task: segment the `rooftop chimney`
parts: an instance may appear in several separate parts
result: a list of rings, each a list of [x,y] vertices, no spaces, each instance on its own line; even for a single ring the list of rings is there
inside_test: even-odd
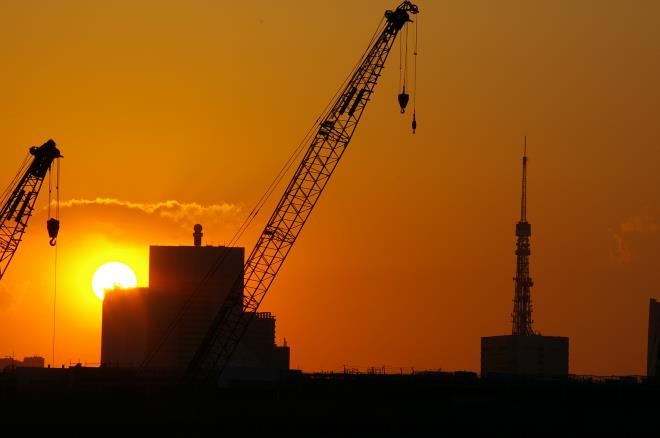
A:
[[[195,224],[194,227],[194,231],[193,235],[194,239],[194,246],[201,246],[203,234],[202,231],[202,225],[200,224]]]

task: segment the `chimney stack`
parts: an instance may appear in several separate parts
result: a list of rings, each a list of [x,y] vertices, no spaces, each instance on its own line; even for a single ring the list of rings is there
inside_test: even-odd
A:
[[[193,235],[194,239],[194,246],[201,246],[202,242],[203,233],[202,232],[202,225],[200,224],[195,224],[194,227],[194,231]]]

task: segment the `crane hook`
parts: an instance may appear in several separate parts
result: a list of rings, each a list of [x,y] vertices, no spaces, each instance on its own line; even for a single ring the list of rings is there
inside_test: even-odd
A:
[[[412,133],[415,134],[416,128],[417,127],[416,116],[415,112],[413,113],[412,128]]]
[[[50,218],[47,222],[47,228],[50,239],[49,243],[51,247],[52,246],[55,246],[59,231],[60,225],[60,221],[54,218]]]
[[[401,114],[405,113],[405,110],[409,100],[409,95],[406,93],[405,86],[404,84],[402,92],[398,96],[398,102],[400,106],[401,110]]]

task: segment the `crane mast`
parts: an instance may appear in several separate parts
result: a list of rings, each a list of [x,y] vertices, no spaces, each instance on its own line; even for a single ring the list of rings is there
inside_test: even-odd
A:
[[[203,339],[185,373],[185,381],[192,384],[214,383],[223,371],[300,233],[345,151],[358,125],[398,33],[407,22],[412,21],[409,14],[418,14],[418,7],[406,0],[395,9],[385,12],[384,26],[372,46],[368,48],[343,90],[322,118],[317,130],[303,158],[245,263],[243,276],[237,279]]]
[[[8,188],[3,196],[0,214],[0,280],[4,275],[12,259],[16,252],[28,225],[28,220],[32,215],[35,203],[45,177],[55,159],[60,158],[61,154],[53,140],[49,140],[41,146],[30,148],[29,152],[34,158],[21,177],[22,169],[17,176],[18,182]],[[59,230],[59,221],[51,217],[48,222],[48,226],[52,246],[57,235],[55,224]],[[54,236],[50,231],[55,231]]]

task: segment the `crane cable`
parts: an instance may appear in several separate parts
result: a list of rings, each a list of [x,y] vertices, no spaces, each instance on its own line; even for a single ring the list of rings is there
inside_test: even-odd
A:
[[[47,228],[50,239],[49,244],[55,247],[60,227],[59,214],[59,183],[60,167],[59,160],[57,160],[56,165],[57,170],[56,183],[56,196],[55,213],[55,217],[52,217],[50,213],[51,203],[51,176],[50,178],[51,172],[49,168],[49,209],[48,214],[49,218],[47,221]]]
[[[404,75],[404,38],[402,34],[399,40],[399,88],[400,90],[405,88]]]
[[[57,291],[57,271],[58,251],[58,247],[53,244],[55,238],[51,238],[51,244],[54,248],[54,268],[53,317],[52,346],[52,367],[55,367],[55,351],[56,329],[56,313]],[[59,231],[60,201],[59,193],[60,171],[60,161],[59,158],[56,162],[55,203],[55,221],[57,221],[58,229]],[[48,200],[49,234],[50,232],[50,225],[53,218],[51,217],[52,197],[52,164],[49,170],[49,193]]]
[[[366,49],[358,61],[342,83],[321,113],[298,144],[257,202],[237,231],[231,240],[228,246],[233,246],[242,236],[257,215],[264,204],[268,201],[283,179],[297,160],[314,133],[317,126],[326,116],[332,105],[361,64],[364,59],[370,50]],[[382,18],[377,27],[367,47],[371,47],[377,37],[381,32],[384,22],[384,18]]]
[[[417,126],[416,115],[416,105],[417,83],[417,66],[418,44],[418,26],[419,16],[417,16],[415,22],[415,33],[414,50],[413,54],[414,58],[413,69],[414,69],[413,78],[413,109],[412,130],[413,135],[416,130]]]
[[[55,351],[56,329],[56,314],[57,292],[57,270],[58,252],[58,248],[56,245],[54,248],[55,255],[54,256],[54,282],[53,305],[53,320],[52,343],[52,363],[53,369],[55,366]]]
[[[9,184],[5,189],[0,197],[0,206],[4,206],[8,199],[11,195],[15,187],[22,176],[26,171],[29,166],[30,162],[30,155],[31,154],[27,153],[20,166],[18,171]]]
[[[400,82],[399,89],[402,91],[398,94],[397,98],[400,108],[401,114],[404,114],[409,100],[409,95],[406,91],[408,67],[408,26],[406,22],[404,25],[405,31],[401,32],[399,52],[400,60]]]
[[[311,139],[315,134],[320,122],[328,117],[333,105],[337,98],[342,92],[369,53],[371,47],[382,32],[385,25],[385,18],[383,17],[375,30],[367,47],[353,68],[339,87],[324,109],[292,152],[284,164],[239,227],[226,246],[230,248],[235,246],[252,223],[263,207],[288,173]],[[225,251],[216,260],[185,301],[171,322],[165,329],[156,346],[148,353],[139,368],[145,368],[154,359],[183,317],[188,311],[197,296],[210,279],[222,266],[229,252]]]
[[[404,45],[405,49],[404,54],[404,82],[403,87],[404,87],[403,91],[405,92],[405,88],[407,84],[408,62],[408,56],[409,34],[409,27],[407,22],[405,25],[405,34],[404,32],[401,39],[405,41]]]

